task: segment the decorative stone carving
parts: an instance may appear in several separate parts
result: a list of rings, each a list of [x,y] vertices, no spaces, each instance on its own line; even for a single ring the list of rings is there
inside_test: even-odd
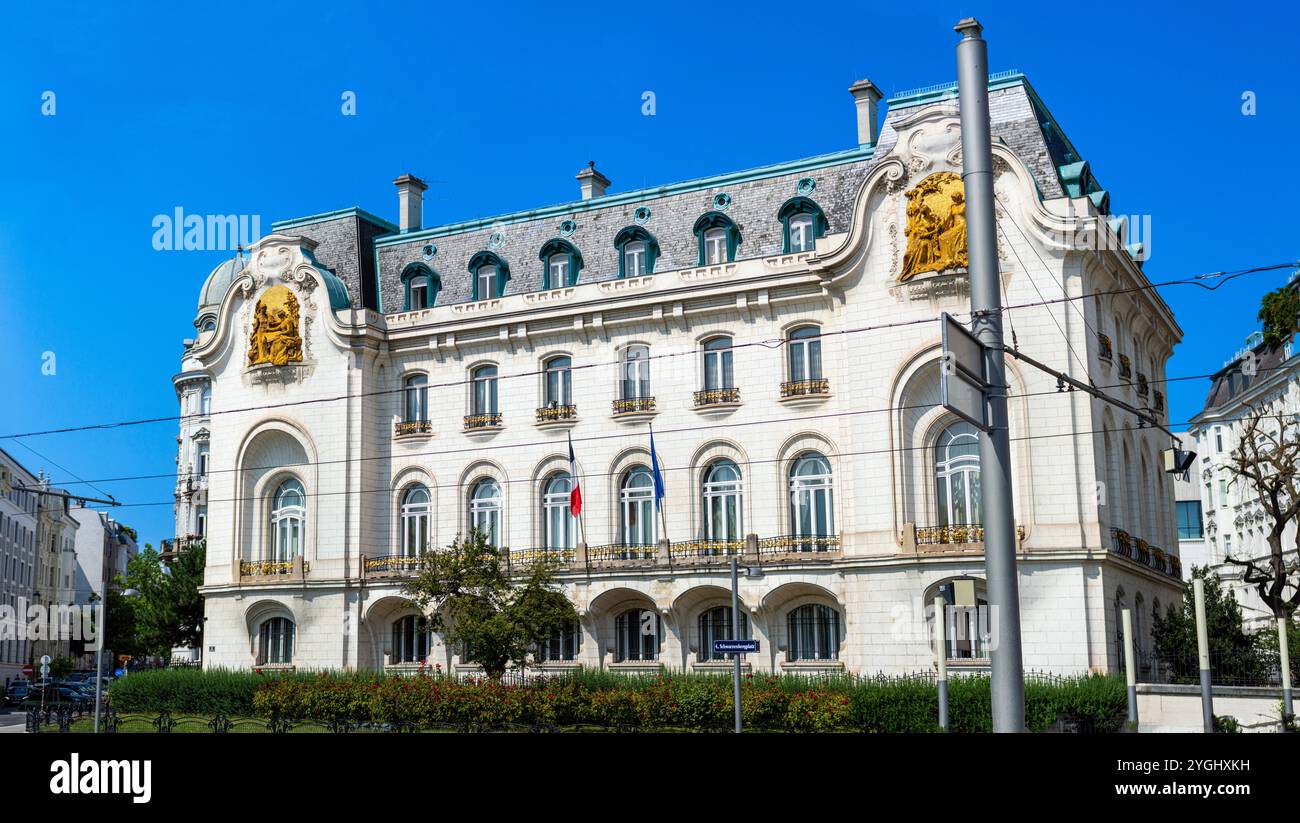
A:
[[[278,285],[266,290],[259,299],[254,310],[249,340],[248,365],[269,364],[279,366],[302,361],[302,338],[300,332],[300,316],[298,300],[287,286]]]
[[[964,190],[960,177],[955,172],[938,172],[927,177],[907,193],[907,248],[899,281],[906,282],[918,274],[932,271],[939,272],[968,267],[968,258]]]

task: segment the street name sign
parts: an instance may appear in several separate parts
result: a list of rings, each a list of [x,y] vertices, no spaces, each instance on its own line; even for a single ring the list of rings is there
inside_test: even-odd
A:
[[[755,639],[741,640],[727,640],[715,639],[713,642],[713,653],[718,654],[751,653],[759,651],[759,641]]]

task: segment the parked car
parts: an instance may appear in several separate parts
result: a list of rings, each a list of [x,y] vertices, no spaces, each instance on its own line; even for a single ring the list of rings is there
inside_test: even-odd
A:
[[[24,681],[18,681],[10,684],[7,688],[4,697],[4,704],[10,706],[16,706],[22,703],[28,696],[30,689],[29,685]]]
[[[20,704],[24,709],[36,708],[42,705],[48,706],[62,704],[84,705],[93,703],[93,695],[88,697],[83,693],[68,686],[51,684],[44,686],[39,686],[30,690]]]

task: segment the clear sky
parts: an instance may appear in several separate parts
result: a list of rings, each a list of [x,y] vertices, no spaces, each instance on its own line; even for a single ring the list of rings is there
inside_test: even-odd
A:
[[[867,75],[887,94],[955,79],[954,22],[973,13],[985,25],[992,70],[1018,68],[1027,76],[1110,195],[1114,213],[1151,215],[1153,253],[1145,268],[1153,281],[1300,258],[1294,146],[1300,125],[1296,54],[1300,15],[1294,3],[718,3],[572,3],[563,4],[455,3],[164,3],[6,4],[6,41],[0,53],[0,393],[0,434],[177,414],[172,384],[204,275],[227,255],[211,251],[154,251],[152,220],[180,206],[189,214],[260,214],[263,234],[273,221],[356,205],[395,221],[394,177],[409,171],[427,180],[425,225],[573,200],[576,172],[593,158],[619,191],[822,153],[856,144],[850,82]],[[0,442],[32,470],[45,466],[58,481],[158,474],[163,478],[95,484],[128,504],[115,514],[151,543],[171,535],[177,424],[171,422]],[[1245,276],[1213,293],[1186,286],[1163,290],[1186,336],[1169,366],[1170,377],[1215,371],[1253,329],[1259,297],[1288,278],[1280,274]],[[1171,420],[1184,422],[1201,407],[1207,379],[1170,383]],[[356,92],[356,117],[341,115],[343,92]],[[656,94],[656,116],[641,115],[644,91]],[[56,375],[42,375],[43,353],[55,353]],[[41,114],[45,91],[54,91],[55,116]],[[1254,93],[1256,114],[1242,114],[1244,92]]]

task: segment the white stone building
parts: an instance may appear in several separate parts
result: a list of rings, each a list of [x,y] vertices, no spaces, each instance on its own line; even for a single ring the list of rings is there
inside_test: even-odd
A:
[[[0,448],[0,604],[18,613],[24,604],[32,603],[35,590],[35,573],[37,545],[38,501],[36,493],[20,489],[37,487],[37,478],[4,450]],[[6,686],[21,675],[21,668],[32,660],[32,641],[20,637],[18,626],[0,627],[4,637],[0,642],[0,681]]]
[[[763,644],[748,663],[758,670],[910,671],[932,666],[924,606],[940,591],[956,606],[982,604],[984,565],[973,432],[939,407],[939,313],[967,314],[970,305],[964,268],[900,278],[913,250],[909,215],[907,194],[937,174],[961,172],[955,85],[896,96],[879,127],[876,87],[862,80],[851,88],[858,109],[858,139],[841,152],[649,189],[613,193],[594,166],[580,172],[581,201],[424,229],[420,180],[400,177],[397,226],[354,207],[279,223],[240,260],[209,275],[176,383],[184,411],[177,487],[189,489],[201,445],[211,461],[199,494],[178,497],[177,536],[207,533],[205,666],[380,668],[439,662],[446,670],[472,666],[438,638],[417,637],[401,583],[415,553],[481,526],[517,565],[542,549],[566,559],[563,584],[581,620],[538,655],[540,666],[711,668],[710,641],[729,626],[727,554],[741,554],[745,630]],[[1053,378],[1008,362],[1025,665],[1064,673],[1117,667],[1118,607],[1169,603],[1180,592],[1171,482],[1156,462],[1167,441],[1080,392],[1058,393]],[[1022,74],[1006,73],[990,82],[1003,279],[1008,305],[1129,288],[1129,292],[1010,311],[1016,344],[1039,359],[1103,385],[1124,382],[1123,398],[1164,412],[1156,382],[1182,332],[1146,280],[1102,189]],[[648,428],[652,422],[666,486],[662,517],[655,517]],[[947,650],[955,665],[986,666],[985,642],[959,638]],[[570,435],[585,502],[581,519],[568,511]],[[938,242],[964,244],[946,229]]]
[[[1272,620],[1271,610],[1262,602],[1254,586],[1244,583],[1242,567],[1224,562],[1226,557],[1258,560],[1271,554],[1266,539],[1272,524],[1259,503],[1254,488],[1244,482],[1235,482],[1227,468],[1248,419],[1258,413],[1300,415],[1300,358],[1293,353],[1291,342],[1279,347],[1266,346],[1257,332],[1214,377],[1203,410],[1193,417],[1187,435],[1199,457],[1191,472],[1197,483],[1204,518],[1205,550],[1196,560],[1198,565],[1208,565],[1235,595],[1247,624],[1258,629]],[[1296,562],[1296,525],[1292,522],[1283,533],[1284,556],[1290,564]]]

